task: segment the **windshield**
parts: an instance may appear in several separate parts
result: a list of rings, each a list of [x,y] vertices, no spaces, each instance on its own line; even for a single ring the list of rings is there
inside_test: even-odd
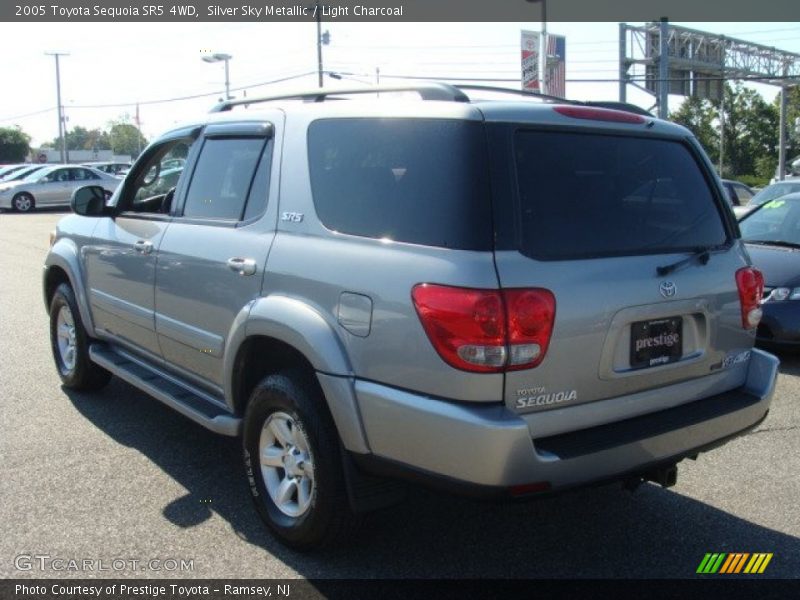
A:
[[[778,198],[787,194],[800,191],[800,181],[793,183],[779,183],[768,186],[759,192],[750,200],[749,204],[754,205],[760,205],[774,199]]]
[[[2,180],[7,182],[8,181],[18,181],[26,179],[30,176],[36,172],[40,171],[43,167],[31,167],[33,168],[28,168],[12,173],[6,175]]]
[[[752,243],[756,242],[786,244],[800,244],[800,198],[784,199],[779,198],[766,203],[760,208],[749,215],[740,222],[740,228],[744,241]]]

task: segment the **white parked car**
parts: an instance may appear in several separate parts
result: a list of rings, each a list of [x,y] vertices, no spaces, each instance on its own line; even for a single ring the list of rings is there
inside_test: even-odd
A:
[[[108,192],[113,192],[120,183],[122,179],[89,167],[59,165],[38,170],[22,180],[4,183],[0,183],[0,208],[11,209],[21,212],[27,212],[32,210],[36,207],[49,206],[68,206],[73,192],[78,188],[88,185],[96,185],[101,186]]]

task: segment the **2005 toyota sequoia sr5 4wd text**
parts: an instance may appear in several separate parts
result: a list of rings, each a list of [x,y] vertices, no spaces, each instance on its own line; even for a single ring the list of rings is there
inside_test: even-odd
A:
[[[410,88],[328,91],[222,103],[205,119],[168,132],[148,147],[110,199],[97,187],[84,187],[73,195],[73,214],[60,221],[45,265],[44,290],[56,366],[66,388],[99,390],[114,374],[215,432],[242,438],[246,477],[260,514],[278,538],[299,549],[322,545],[343,532],[357,513],[395,500],[398,480],[408,476],[466,493],[505,496],[534,495],[603,480],[675,482],[676,464],[757,426],[767,414],[777,375],[778,359],[753,347],[763,287],[762,275],[752,267],[718,179],[698,143],[686,129],[645,115],[582,103],[550,103],[524,98],[477,100],[481,90],[431,84]]]

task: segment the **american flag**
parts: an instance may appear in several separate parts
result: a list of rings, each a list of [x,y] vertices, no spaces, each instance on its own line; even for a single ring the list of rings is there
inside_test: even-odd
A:
[[[547,60],[546,79],[547,83],[546,90],[549,95],[557,96],[562,98],[566,98],[565,89],[566,70],[565,65],[566,55],[565,51],[566,45],[566,41],[564,36],[547,34]]]

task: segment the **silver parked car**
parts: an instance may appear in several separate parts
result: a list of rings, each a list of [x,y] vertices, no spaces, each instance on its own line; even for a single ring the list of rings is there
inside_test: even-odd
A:
[[[356,514],[398,499],[401,480],[423,481],[464,493],[504,497],[532,496],[605,480],[674,484],[678,464],[757,426],[767,415],[777,376],[778,359],[753,347],[764,278],[752,265],[713,167],[688,129],[645,115],[576,103],[547,104],[511,93],[504,100],[476,101],[462,88],[433,83],[415,86],[372,88],[224,102],[209,116],[169,131],[148,147],[109,201],[99,186],[82,187],[73,197],[73,214],[60,221],[46,263],[43,285],[55,365],[66,388],[97,391],[115,374],[213,432],[241,438],[244,474],[257,510],[274,534],[290,546],[308,548],[342,539]],[[417,92],[422,99],[391,97],[390,91]],[[173,169],[175,157],[186,157],[185,168]]]
[[[100,186],[109,192],[113,192],[121,182],[120,178],[88,167],[76,166],[63,166],[59,165],[36,170],[23,180],[0,183],[0,208],[13,209],[20,212],[26,212],[32,210],[36,207],[59,206],[68,206],[73,192],[77,189],[90,184]]]

